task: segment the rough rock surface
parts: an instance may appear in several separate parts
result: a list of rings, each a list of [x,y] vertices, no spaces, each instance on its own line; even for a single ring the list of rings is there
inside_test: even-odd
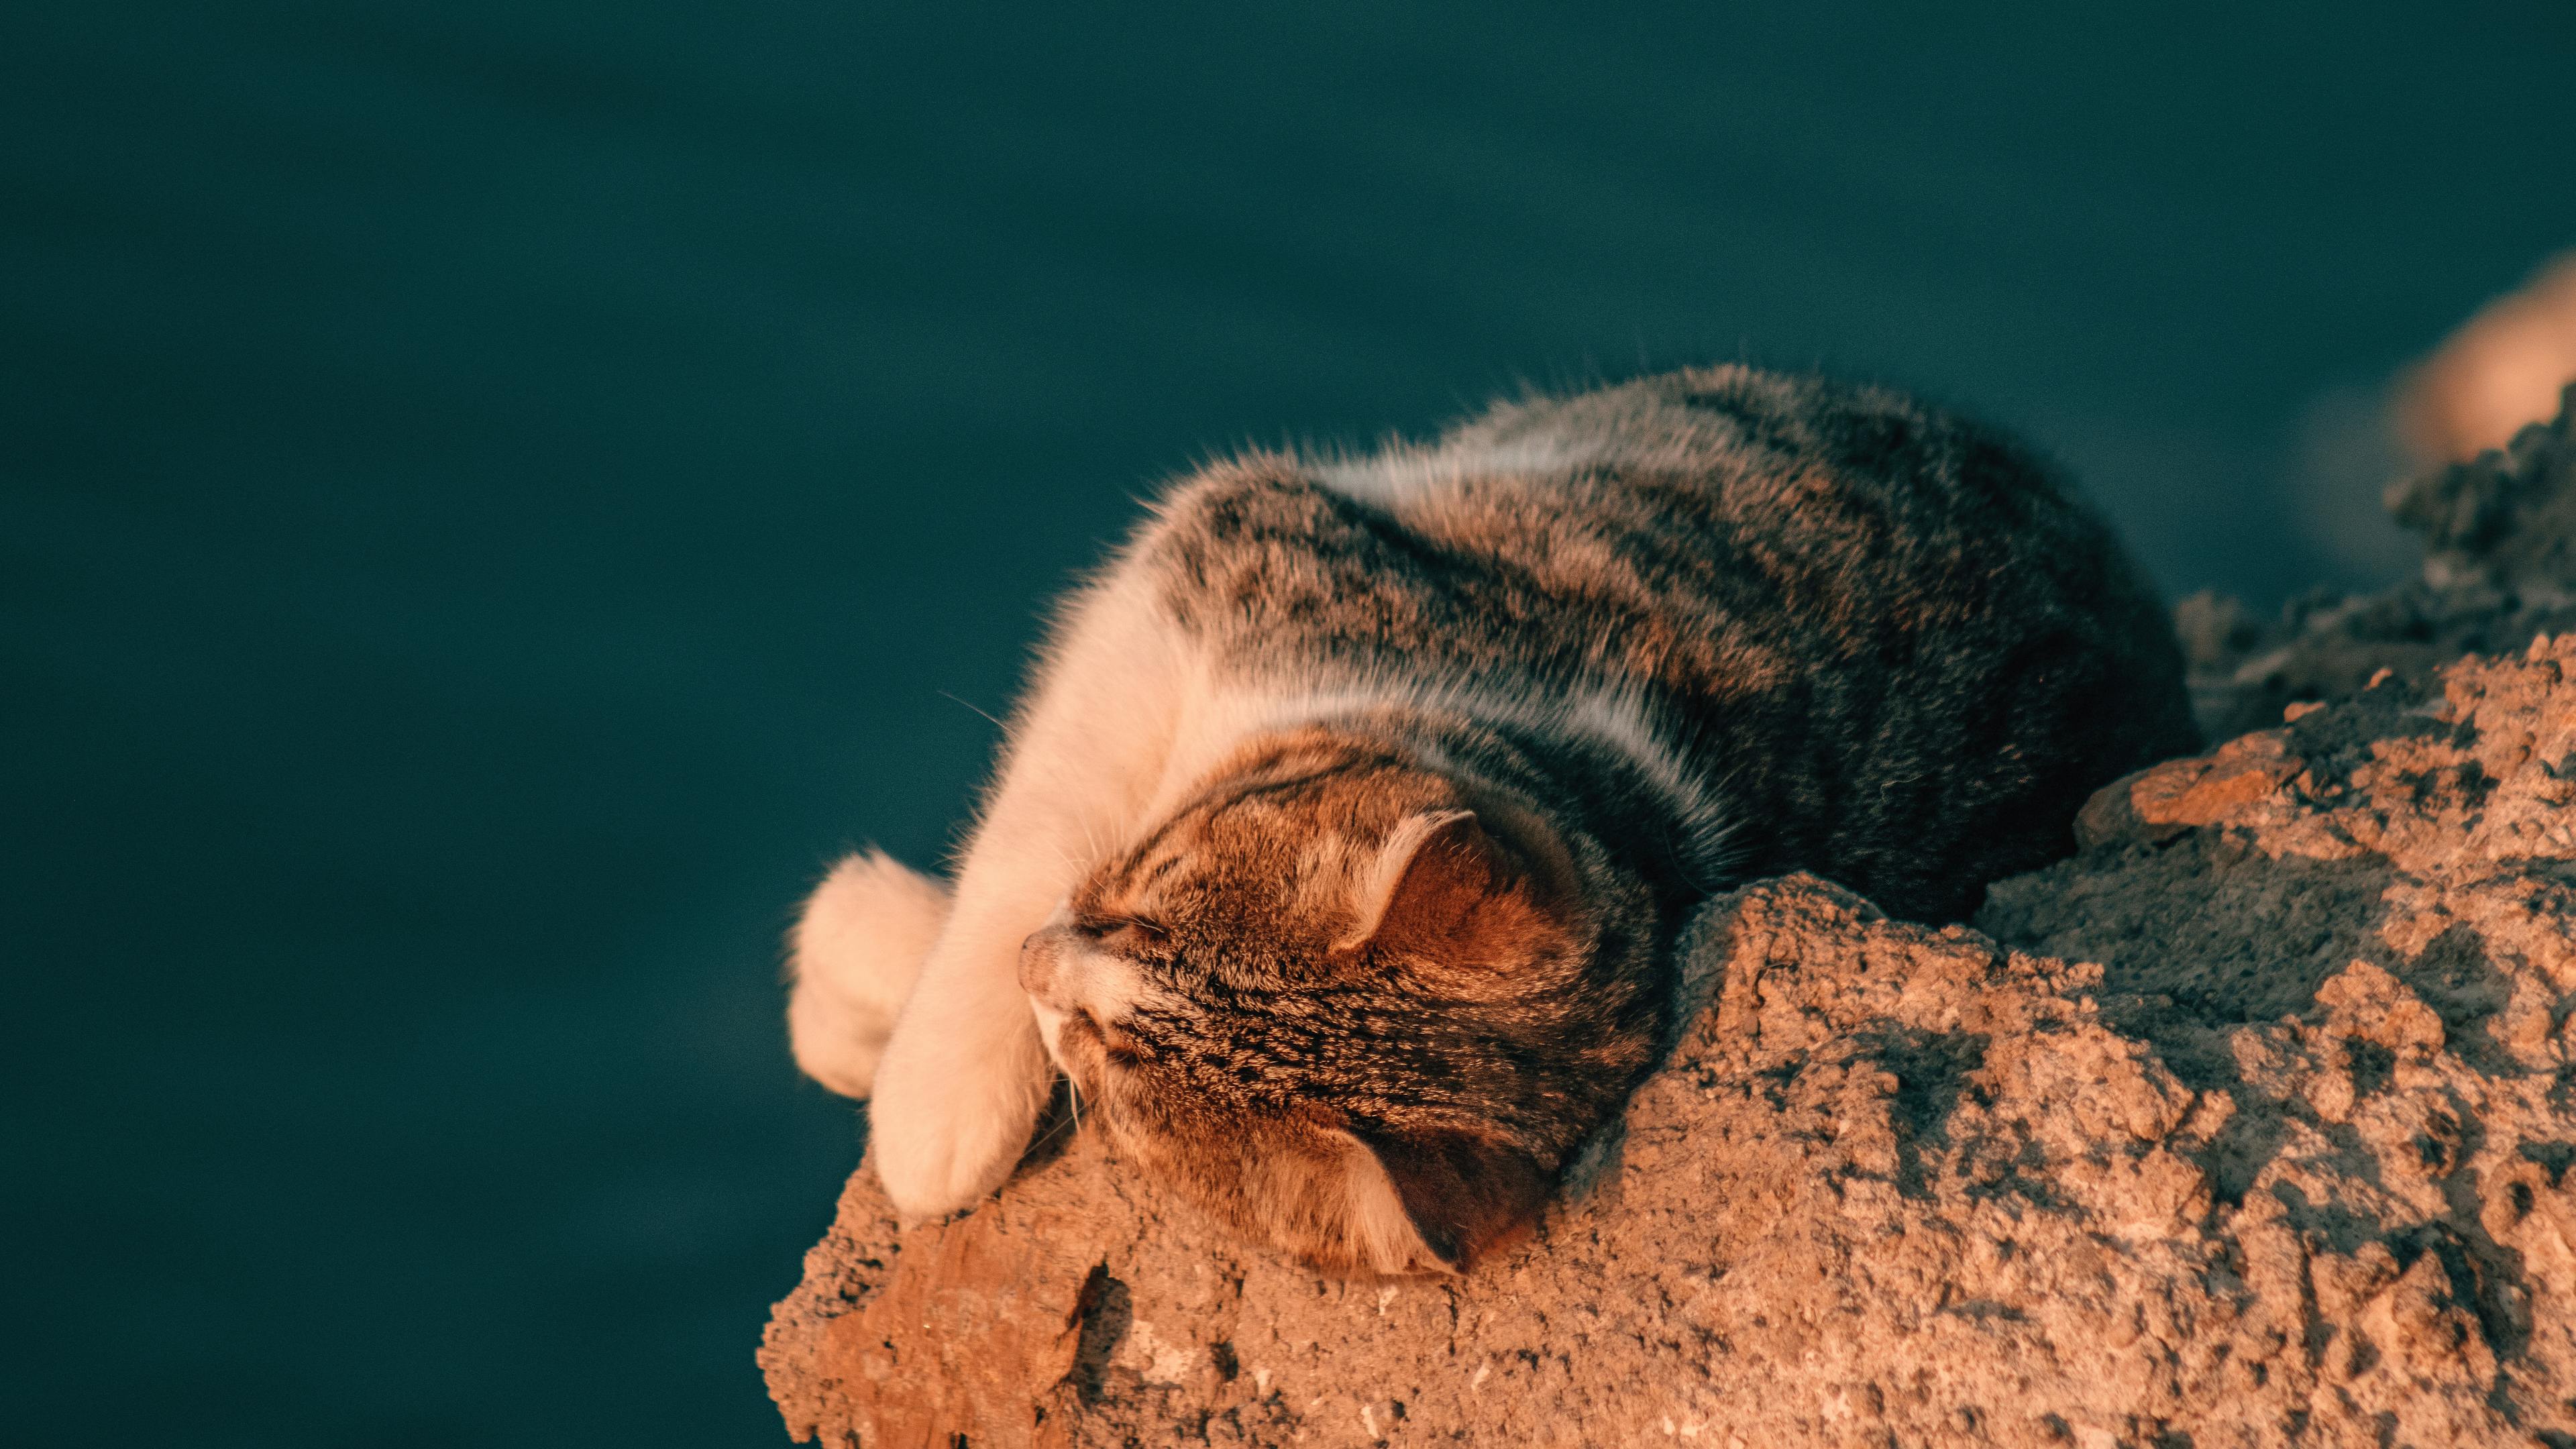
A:
[[[2423,536],[2428,550],[2423,577],[2377,594],[2350,596],[2320,590],[2293,599],[2275,620],[2260,621],[2236,601],[2202,593],[2176,610],[2197,712],[2207,737],[2221,740],[2280,721],[2286,706],[2352,694],[2384,669],[2419,682],[2435,668],[2464,654],[2517,651],[2537,633],[2576,630],[2576,386],[2572,386],[2554,423],[2526,426],[2507,448],[2393,486],[2386,502],[2397,519]]]
[[[1533,1242],[1461,1279],[1337,1282],[1230,1240],[1072,1130],[993,1202],[949,1221],[902,1231],[863,1168],[759,1355],[792,1434],[838,1446],[1433,1444],[2576,1445],[2576,711],[2576,636],[2504,642],[2497,657],[2357,663],[2292,720],[2116,783],[2085,808],[2075,859],[1996,885],[1975,930],[1908,926],[1811,877],[1759,883],[1713,905],[1694,960],[1715,986],[1692,1034],[1629,1109],[1624,1145],[1590,1193],[1553,1211]],[[2484,629],[2521,630],[2558,554],[2474,525],[2451,534],[2421,590],[2457,623],[2488,589]],[[2424,495],[2474,521],[2479,488],[2507,488],[2514,510],[2572,498],[2566,419]],[[2430,642],[2299,621],[2264,644],[2292,662]]]

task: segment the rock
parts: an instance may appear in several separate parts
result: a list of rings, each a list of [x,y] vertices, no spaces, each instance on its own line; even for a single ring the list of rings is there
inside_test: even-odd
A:
[[[2504,448],[2392,487],[2387,504],[2398,519],[2424,536],[2428,551],[2421,578],[2375,595],[2347,596],[2324,590],[2297,597],[2272,621],[2258,620],[2235,601],[2201,593],[2176,610],[2197,712],[2207,738],[2220,739],[2281,722],[2288,705],[2340,697],[2361,690],[2382,670],[2421,681],[2433,669],[2466,653],[2518,652],[2535,634],[2576,631],[2576,388],[2570,390],[2554,423],[2527,426]]]
[[[1633,1102],[1620,1160],[1517,1252],[1460,1280],[1334,1281],[1229,1240],[1081,1135],[986,1206],[946,1223],[899,1231],[865,1171],[771,1327],[761,1360],[797,1437],[873,1446],[1170,1443],[2175,1443],[2497,1442],[2576,1430],[2576,1104],[2565,1006],[2576,986],[2576,638],[2446,670],[2428,694],[2390,686],[2117,785],[2083,856],[1997,886],[1977,932],[1900,924],[1812,877],[1761,883],[1719,903],[1705,951],[1723,985],[1672,1063]]]
[[[2521,583],[2563,584],[2576,574],[2576,438],[2571,438],[2571,415],[2576,415],[2576,384],[2569,385],[2554,423],[2527,425],[2504,447],[2405,482],[2392,489],[2386,502],[2397,519],[2425,535],[2429,549],[2428,579],[2437,586],[2473,580],[2506,587]]]
[[[1226,1237],[1066,1120],[998,1199],[949,1221],[901,1230],[863,1167],[759,1354],[791,1433],[837,1446],[1557,1444],[1854,1445],[2576,1444],[2576,648],[2576,633],[2441,664],[2398,648],[2447,649],[2476,588],[2497,591],[2484,628],[2521,629],[2556,555],[2445,524],[2435,541],[2464,555],[2409,597],[2447,622],[2422,639],[2379,638],[2366,600],[2327,626],[2295,613],[2255,642],[2290,653],[2319,706],[2107,787],[2082,812],[2075,858],[1995,885],[1974,930],[1907,925],[1810,876],[1756,883],[1710,906],[1692,961],[1714,993],[1669,1065],[1638,1093],[1607,1166],[1519,1248],[1461,1278],[1340,1282]],[[2466,478],[2439,499],[2506,487],[2518,509],[2569,497],[2566,420],[2493,468],[2539,467],[2544,487]]]

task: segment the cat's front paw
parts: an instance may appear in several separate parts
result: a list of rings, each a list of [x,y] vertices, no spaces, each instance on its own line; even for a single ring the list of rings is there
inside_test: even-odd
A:
[[[877,1072],[869,1112],[871,1153],[881,1183],[903,1221],[917,1222],[968,1207],[1003,1185],[1026,1148],[1052,1082],[1052,1067],[1024,1010],[1010,1033],[915,1031],[910,1021],[896,1033]]]
[[[949,895],[940,884],[873,850],[843,859],[810,896],[791,935],[789,1029],[792,1052],[800,1070],[830,1090],[854,1098],[867,1098],[899,1015],[949,911]]]

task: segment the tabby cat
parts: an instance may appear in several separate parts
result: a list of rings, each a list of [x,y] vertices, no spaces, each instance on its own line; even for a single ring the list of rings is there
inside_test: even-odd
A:
[[[2064,854],[2073,812],[2093,787],[2197,744],[2166,614],[2102,523],[2031,455],[1992,431],[1885,389],[1723,366],[1495,407],[1437,440],[1352,459],[1254,452],[1173,485],[1104,572],[1068,599],[952,887],[872,853],[842,862],[813,894],[793,937],[791,1039],[806,1072],[869,1105],[875,1168],[898,1211],[917,1219],[973,1204],[1012,1172],[1059,1072],[1114,1148],[1237,1229],[1341,1272],[1456,1271],[1524,1228],[1676,1037],[1685,1010],[1676,939],[1696,906],[1736,881],[1803,868],[1926,922],[1965,917],[1988,882]]]

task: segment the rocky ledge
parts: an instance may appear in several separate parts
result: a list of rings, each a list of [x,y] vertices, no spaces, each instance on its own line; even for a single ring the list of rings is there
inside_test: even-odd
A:
[[[1079,1132],[970,1214],[902,1231],[863,1167],[759,1353],[791,1434],[837,1446],[1504,1444],[2576,1445],[2576,634],[2576,564],[2576,455],[2567,414],[2489,457],[2400,489],[2391,501],[2434,545],[2424,581],[2362,600],[2305,599],[2271,623],[2202,599],[2182,612],[2205,719],[2278,722],[2112,785],[2085,808],[2073,859],[1996,885],[1974,929],[1914,927],[1812,877],[1759,882],[1712,905],[1694,959],[1713,989],[1690,1037],[1632,1103],[1617,1160],[1520,1250],[1459,1280],[1334,1281],[1226,1238]]]

